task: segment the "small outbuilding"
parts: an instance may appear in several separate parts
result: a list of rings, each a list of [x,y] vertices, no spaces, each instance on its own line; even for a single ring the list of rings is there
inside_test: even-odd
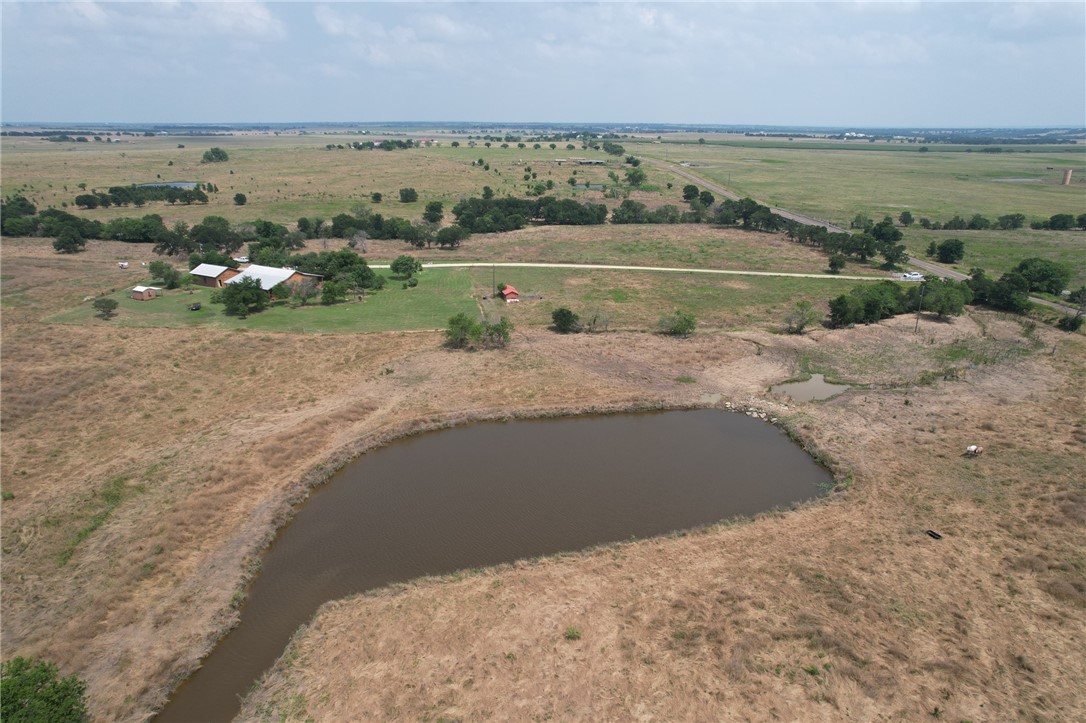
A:
[[[507,284],[499,293],[504,300],[508,303],[513,302],[519,302],[519,292],[513,287]]]
[[[157,298],[157,288],[139,285],[133,288],[131,292],[131,298],[142,301],[150,300]]]

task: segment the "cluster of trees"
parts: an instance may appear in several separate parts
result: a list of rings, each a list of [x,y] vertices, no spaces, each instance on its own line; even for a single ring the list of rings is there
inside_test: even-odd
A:
[[[606,222],[608,213],[606,206],[602,204],[581,203],[572,199],[561,199],[551,196],[545,196],[537,199],[501,198],[471,198],[460,201],[451,209],[458,226],[474,233],[490,233],[516,230],[524,227],[533,220],[550,225],[596,225]]]
[[[447,345],[455,349],[469,349],[502,348],[508,344],[513,328],[513,323],[504,317],[495,323],[486,323],[473,319],[463,312],[449,318],[448,327],[445,333]]]
[[[211,183],[197,184],[194,188],[189,189],[166,185],[158,186],[112,186],[105,192],[86,193],[75,196],[73,200],[77,207],[88,209],[103,207],[133,205],[139,208],[151,201],[163,201],[172,205],[179,203],[186,205],[197,203],[205,204],[209,202],[208,192],[218,192],[218,187]]]
[[[975,297],[970,283],[940,279],[926,281],[921,284],[906,289],[896,282],[886,281],[854,287],[850,292],[829,300],[829,322],[832,327],[842,327],[858,323],[868,324],[903,313],[920,310],[935,312],[940,318],[963,313],[965,305],[972,302]]]
[[[824,227],[800,224],[777,217],[781,222],[789,239],[820,249],[830,257],[830,270],[836,272],[843,268],[846,257],[853,257],[862,263],[877,255],[882,255],[884,260],[884,268],[891,269],[906,261],[908,256],[905,246],[900,243],[902,232],[896,228],[891,217],[886,217],[880,222],[871,226],[870,230],[853,234],[842,232],[830,232]]]
[[[607,140],[602,143],[602,150],[609,155],[620,156],[625,155],[625,147]]]
[[[1031,228],[1037,230],[1070,230],[1075,227],[1086,230],[1086,212],[1075,217],[1071,214],[1056,214],[1052,216],[1046,221],[1036,221],[1031,223]]]
[[[971,270],[971,277],[968,283],[973,292],[975,301],[999,309],[1015,313],[1022,313],[1029,308],[1028,294],[1032,292],[1059,294],[1067,287],[1073,273],[1070,265],[1036,257],[1032,257],[1023,260],[1012,270],[1002,275],[998,280],[988,277],[983,269],[976,268]]]
[[[693,212],[683,212],[677,207],[673,205],[665,205],[654,210],[649,210],[645,204],[627,198],[612,212],[611,219],[612,224],[663,224],[694,223],[698,222]]]
[[[369,238],[402,240],[419,248],[437,243],[441,247],[456,248],[470,236],[470,231],[462,226],[437,227],[445,215],[442,202],[435,201],[427,204],[423,215],[424,223],[418,224],[399,217],[386,217],[361,205],[355,208],[353,214],[339,214],[328,223],[318,218],[311,219],[303,218],[298,219],[298,231],[302,239],[325,237],[349,238],[355,246]]]

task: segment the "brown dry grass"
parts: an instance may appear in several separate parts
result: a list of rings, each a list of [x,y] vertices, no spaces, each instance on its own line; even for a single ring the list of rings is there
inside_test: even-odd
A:
[[[16,496],[3,504],[3,655],[39,654],[88,679],[90,705],[98,720],[143,720],[233,620],[231,600],[260,549],[307,488],[353,454],[409,431],[497,416],[736,400],[769,407],[856,478],[851,490],[822,504],[738,526],[504,568],[464,579],[428,581],[333,604],[321,616],[246,711],[305,710],[317,720],[376,718],[648,718],[917,718],[938,708],[957,718],[1082,718],[1084,545],[1086,411],[1080,393],[1085,355],[1081,337],[1061,337],[1056,356],[1042,355],[1016,322],[985,313],[948,324],[925,323],[915,338],[908,320],[793,340],[762,332],[704,333],[684,342],[638,333],[563,337],[532,328],[519,330],[509,351],[468,354],[444,352],[438,334],[308,335],[44,325],[39,320],[92,294],[127,282],[114,257],[140,248],[104,245],[73,261],[4,242],[2,487]],[[801,358],[831,366],[838,376],[882,385],[819,405],[788,405],[764,395],[767,385],[797,373]],[[962,380],[904,390],[893,387],[950,365]],[[975,339],[988,363],[937,353],[962,338]],[[990,451],[974,461],[957,457],[966,444],[980,440]],[[896,368],[871,363],[889,350],[901,361]],[[938,544],[921,535],[930,526],[947,535]],[[583,631],[579,642],[562,639],[568,625]],[[1036,331],[1047,350],[1056,337]]]
[[[612,546],[595,551],[405,585],[327,604],[244,708],[245,720],[448,719],[822,719],[1071,720],[1086,714],[1080,681],[1086,670],[1081,652],[1086,626],[1084,535],[1086,461],[1083,452],[1086,405],[1065,383],[1083,376],[1082,340],[1063,341],[1056,355],[1014,355],[982,367],[960,366],[961,381],[895,389],[921,372],[927,339],[910,336],[904,321],[792,340],[757,333],[716,339],[710,348],[731,350],[716,360],[696,353],[693,371],[702,390],[770,406],[781,402],[763,397],[764,383],[795,371],[795,359],[811,346],[836,356],[845,376],[858,376],[871,349],[892,345],[904,358],[900,370],[873,387],[821,404],[788,406],[786,422],[855,476],[851,488],[826,502],[696,534]],[[991,315],[928,328],[939,344],[976,336],[977,320],[986,324],[992,349],[1022,340],[1019,324]],[[986,457],[961,458],[963,446],[978,439],[989,445]],[[654,358],[649,350],[628,344],[629,358]],[[581,630],[580,640],[564,639],[570,625]],[[936,542],[923,533],[931,527],[945,536]],[[595,344],[582,336],[568,344]]]

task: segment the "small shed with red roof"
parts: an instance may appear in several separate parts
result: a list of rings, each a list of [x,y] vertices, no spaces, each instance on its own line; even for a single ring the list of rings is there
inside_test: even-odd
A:
[[[515,288],[510,285],[506,285],[499,293],[506,302],[512,302],[519,301],[519,293]]]

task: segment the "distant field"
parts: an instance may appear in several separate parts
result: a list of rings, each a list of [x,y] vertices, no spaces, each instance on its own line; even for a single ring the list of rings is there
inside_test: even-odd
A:
[[[895,218],[904,210],[942,222],[957,214],[967,217],[978,212],[993,218],[1003,214],[1021,212],[1032,218],[1046,218],[1056,213],[1082,213],[1086,206],[1086,155],[1042,146],[1018,147],[1001,153],[951,152],[932,145],[930,152],[891,150],[853,151],[826,144],[821,147],[783,147],[779,144],[742,146],[695,144],[630,144],[635,153],[676,163],[691,162],[691,170],[742,195],[748,195],[770,204],[844,224],[860,212],[875,218],[888,214]],[[1073,168],[1073,184],[1067,187],[1059,185],[1065,168]]]
[[[1011,231],[933,231],[912,227],[905,232],[905,243],[912,255],[924,259],[924,253],[931,241],[939,242],[949,238],[958,238],[964,242],[966,254],[964,260],[956,265],[958,269],[966,273],[973,267],[985,268],[991,275],[998,275],[1011,269],[1025,258],[1036,257],[1069,263],[1074,271],[1071,284],[1076,287],[1086,283],[1086,231],[1037,231],[1026,229]]]
[[[301,136],[279,137],[263,135],[196,139],[180,137],[133,138],[126,143],[55,143],[29,138],[3,138],[3,196],[22,192],[40,208],[69,204],[71,212],[100,220],[156,213],[169,223],[179,220],[192,224],[213,213],[238,222],[261,218],[292,225],[300,216],[330,218],[361,204],[385,215],[419,219],[427,201],[443,200],[449,221],[451,206],[463,197],[479,195],[487,184],[499,195],[523,195],[529,183],[522,179],[528,165],[537,176],[530,183],[554,181],[550,195],[604,202],[603,190],[573,189],[566,181],[575,175],[578,182],[612,185],[609,171],[624,179],[624,159],[593,151],[540,148],[465,147],[440,146],[394,151],[327,150],[325,145],[365,141],[369,136]],[[72,206],[75,195],[94,189],[103,191],[112,186],[164,181],[211,182],[221,190],[205,205],[182,206],[156,202],[141,208],[127,207],[83,211]],[[666,182],[678,182],[678,176],[648,168],[649,184],[661,186],[665,194],[639,193],[647,203],[681,202],[681,184],[667,192]],[[224,148],[230,156],[225,163],[201,164],[203,152],[214,145]],[[581,167],[567,159],[574,156],[607,160],[607,167]],[[418,202],[400,203],[398,190],[409,186],[418,190]],[[246,206],[236,206],[232,200],[239,191],[247,196]],[[383,195],[380,205],[370,202],[373,191]],[[489,169],[472,162],[482,159]]]

